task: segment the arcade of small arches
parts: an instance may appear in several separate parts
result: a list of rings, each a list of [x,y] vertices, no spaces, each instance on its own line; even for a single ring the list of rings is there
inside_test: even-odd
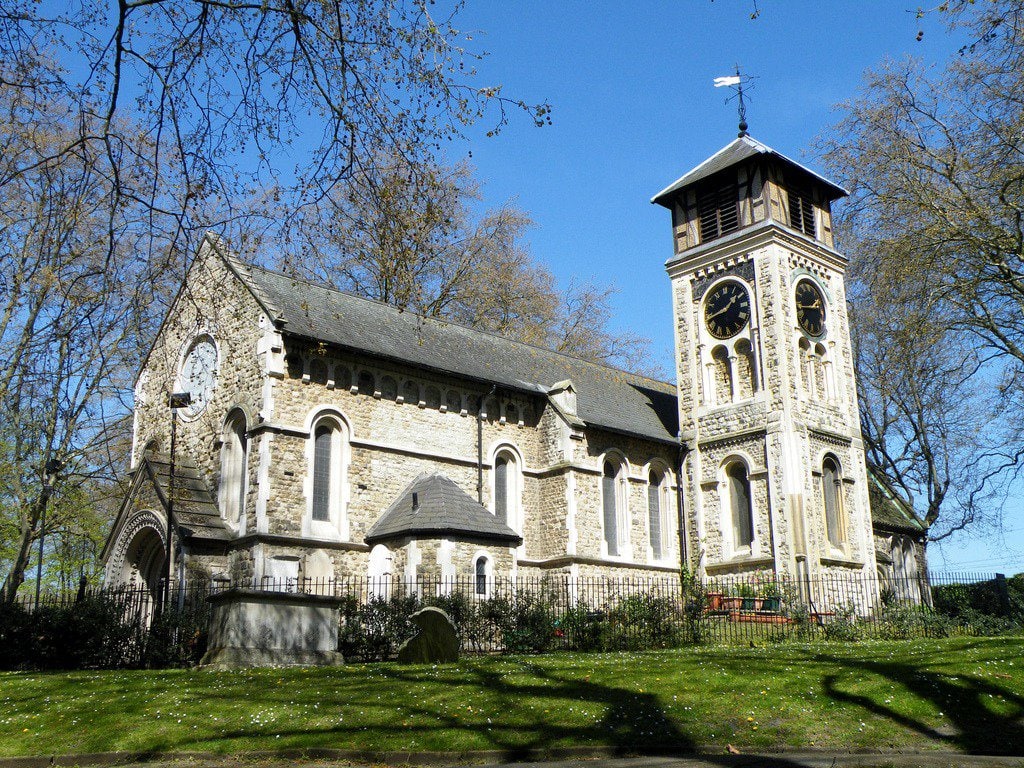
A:
[[[410,377],[397,377],[388,372],[375,371],[367,367],[353,367],[349,363],[311,352],[307,354],[291,354],[286,360],[288,376],[308,384],[318,384],[327,388],[368,396],[378,399],[463,416],[479,417],[487,420],[523,426],[530,423],[534,415],[529,405],[510,398],[499,398],[454,387],[442,387]]]

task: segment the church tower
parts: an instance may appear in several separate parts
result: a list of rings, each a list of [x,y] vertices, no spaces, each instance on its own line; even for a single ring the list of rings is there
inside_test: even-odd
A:
[[[744,134],[656,195],[652,201],[671,210],[675,253],[666,264],[673,288],[680,436],[686,456],[684,482],[687,561],[708,577],[760,574],[802,579],[875,572],[875,556],[844,286],[847,259],[834,248],[830,205],[847,192],[817,174]]]

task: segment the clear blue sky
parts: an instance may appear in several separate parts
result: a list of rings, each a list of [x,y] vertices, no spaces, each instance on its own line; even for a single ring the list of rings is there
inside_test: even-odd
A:
[[[736,103],[725,104],[727,90],[712,88],[713,77],[730,74],[736,65],[755,79],[747,112],[751,135],[781,152],[815,167],[810,151],[815,137],[826,133],[842,114],[835,106],[857,94],[864,70],[889,57],[917,56],[927,62],[943,62],[962,42],[947,35],[942,17],[915,18],[916,3],[893,0],[759,0],[760,17],[752,20],[753,0],[679,0],[660,2],[558,2],[475,0],[460,16],[460,28],[474,31],[474,41],[491,54],[479,67],[483,80],[503,83],[506,94],[532,102],[547,100],[554,106],[554,125],[537,130],[523,117],[494,139],[475,132],[451,157],[456,160],[471,152],[489,206],[512,200],[537,222],[529,237],[532,252],[564,282],[575,276],[616,285],[616,324],[651,338],[656,360],[667,373],[672,371],[673,340],[669,283],[663,266],[671,250],[669,212],[648,202],[652,195],[736,137]],[[929,549],[933,569],[1024,572],[1024,515],[1017,504],[1007,512],[1005,541],[990,532]]]

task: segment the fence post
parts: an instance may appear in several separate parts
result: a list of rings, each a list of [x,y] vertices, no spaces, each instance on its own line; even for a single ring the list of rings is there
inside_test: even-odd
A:
[[[995,576],[995,584],[999,603],[1000,615],[1005,616],[1009,616],[1011,609],[1007,582],[1005,574],[997,573]]]

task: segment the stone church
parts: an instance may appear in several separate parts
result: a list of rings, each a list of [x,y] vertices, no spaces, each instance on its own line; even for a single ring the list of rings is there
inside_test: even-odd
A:
[[[570,577],[674,575],[683,564],[707,576],[913,575],[924,569],[924,528],[905,501],[867,471],[860,429],[844,285],[845,257],[834,249],[830,205],[844,190],[745,134],[652,198],[671,213],[674,251],[666,263],[674,306],[675,383],[662,382],[395,308],[241,262],[216,236],[206,236],[136,380],[131,484],[104,551],[108,583],[156,586],[167,569],[168,501],[173,496],[173,568],[178,576],[213,578],[259,587],[335,579],[459,579],[485,595],[496,579],[553,574]]]

